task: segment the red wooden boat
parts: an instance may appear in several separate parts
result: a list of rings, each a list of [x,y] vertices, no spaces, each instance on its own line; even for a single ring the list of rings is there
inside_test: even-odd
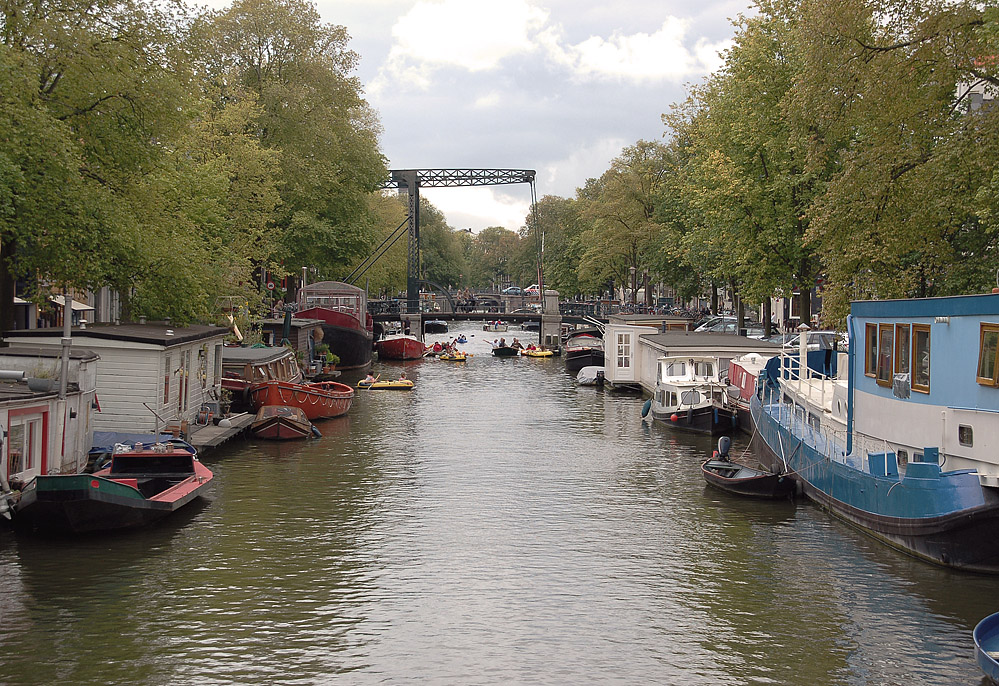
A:
[[[255,435],[261,438],[280,440],[307,438],[313,431],[313,426],[302,409],[297,407],[274,405],[260,407],[254,422],[250,425],[250,431]]]
[[[223,375],[221,381],[222,387],[231,391],[234,409],[242,409],[249,404],[248,389],[255,383],[271,380],[278,380],[298,383],[302,381],[303,376],[296,359],[294,351],[285,347],[227,347],[223,347]]]
[[[281,405],[301,408],[310,421],[341,416],[349,410],[355,393],[353,388],[341,383],[329,381],[307,384],[297,384],[279,381],[268,381],[251,386],[249,393],[255,411],[267,405]]]
[[[213,473],[197,459],[194,448],[186,444],[140,445],[113,453],[109,467],[90,474],[45,475],[37,477],[26,485],[15,508],[15,525],[28,529],[61,533],[78,533],[128,528],[149,524],[175,511],[201,495],[213,478]]]
[[[423,342],[412,336],[398,335],[383,338],[375,344],[380,359],[404,360],[421,359],[424,355],[426,348]]]

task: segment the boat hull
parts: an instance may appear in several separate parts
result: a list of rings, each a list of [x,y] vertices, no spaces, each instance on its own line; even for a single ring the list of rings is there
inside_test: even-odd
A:
[[[514,357],[518,356],[519,350],[515,348],[507,346],[497,347],[492,349],[492,355],[496,357]]]
[[[419,359],[423,357],[427,347],[419,340],[413,337],[401,336],[381,340],[376,343],[376,349],[381,359],[400,360],[408,360]]]
[[[449,326],[447,322],[439,320],[431,320],[424,323],[424,331],[427,333],[432,333],[436,334],[441,333],[447,333],[449,330]]]
[[[737,428],[737,417],[734,411],[720,407],[706,406],[684,410],[678,413],[668,412],[657,410],[653,407],[652,414],[654,419],[659,420],[672,429],[685,432],[709,435],[717,435],[731,432]]]
[[[201,495],[211,481],[211,473],[202,467],[207,474],[199,474],[180,484],[176,497],[151,499],[144,497],[138,488],[93,474],[53,475],[38,477],[33,486],[26,489],[16,507],[16,525],[21,528],[50,533],[86,533],[133,528],[149,525],[174,512]]]
[[[353,316],[320,307],[314,307],[299,311],[295,316],[323,320],[323,342],[329,345],[331,352],[341,358],[336,367],[341,370],[362,369],[370,366],[372,360],[373,342],[373,333],[367,329]]]
[[[310,423],[303,423],[288,417],[268,417],[252,422],[250,430],[256,437],[272,440],[288,440],[306,438],[312,433],[312,427]]]
[[[600,348],[575,349],[567,348],[563,351],[563,355],[567,372],[575,374],[579,372],[583,367],[590,366],[598,366],[603,367],[605,364],[605,359],[604,350]]]
[[[490,332],[508,332],[508,324],[483,324],[483,331]]]
[[[806,441],[801,441],[769,412],[755,395],[751,406],[761,460],[773,468],[782,468],[785,462],[804,495],[831,514],[892,547],[930,562],[963,570],[994,574],[999,573],[999,496],[980,485],[977,474],[972,471],[942,472],[936,464],[910,462],[902,479],[876,475],[827,458]]]
[[[994,613],[980,621],[973,631],[973,637],[975,645],[976,660],[982,672],[996,683],[999,683],[999,645],[999,613]]]
[[[271,381],[253,385],[248,392],[253,406],[257,410],[266,405],[284,405],[302,409],[310,421],[333,418],[346,414],[350,409],[354,396],[354,390],[344,384],[330,381],[311,384],[292,384],[284,382]]]
[[[793,495],[796,485],[790,477],[747,467],[733,462],[717,460],[708,460],[701,464],[702,474],[706,482],[715,487],[733,494],[752,497],[773,499],[788,498]]]

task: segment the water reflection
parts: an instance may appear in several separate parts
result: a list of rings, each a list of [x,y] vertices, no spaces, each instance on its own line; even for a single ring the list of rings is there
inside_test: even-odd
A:
[[[682,436],[640,421],[642,398],[576,385],[559,360],[493,359],[482,334],[468,326],[470,362],[378,363],[375,372],[391,379],[404,369],[417,385],[411,392],[360,391],[348,417],[319,424],[323,439],[284,443],[245,440],[205,459],[217,475],[211,500],[187,518],[131,536],[57,542],[0,535],[1,683],[326,683],[339,673],[348,682],[798,684],[980,683],[970,650],[970,630],[996,596],[997,580],[949,572],[905,557],[859,534],[806,503],[744,501],[705,487],[697,466],[715,442]]]

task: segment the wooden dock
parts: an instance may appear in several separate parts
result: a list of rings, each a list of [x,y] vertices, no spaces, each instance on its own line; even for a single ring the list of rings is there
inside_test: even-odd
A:
[[[188,440],[201,454],[217,447],[232,438],[245,432],[255,418],[254,414],[244,413],[230,417],[230,427],[223,427],[218,425],[198,426],[191,434]]]

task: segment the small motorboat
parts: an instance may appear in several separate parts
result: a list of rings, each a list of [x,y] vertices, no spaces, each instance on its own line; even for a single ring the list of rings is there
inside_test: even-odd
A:
[[[585,385],[594,386],[603,385],[605,369],[601,366],[587,366],[580,369],[576,377],[577,381],[580,385]]]
[[[981,670],[995,683],[999,683],[999,611],[986,617],[979,622],[972,633],[975,646],[976,660]]]
[[[508,331],[508,324],[501,321],[495,321],[493,322],[486,322],[483,326],[483,331],[494,332],[504,332]]]
[[[525,349],[520,352],[521,356],[536,358],[554,357],[554,352],[550,350],[536,349]]]
[[[369,390],[411,390],[414,386],[414,381],[407,379],[399,379],[397,380],[377,380],[370,382],[362,380],[357,383],[357,388]]]
[[[519,349],[511,346],[497,346],[492,348],[492,355],[498,357],[516,357],[520,353]]]
[[[15,508],[15,525],[26,529],[58,533],[78,533],[114,530],[148,525],[179,509],[204,493],[213,478],[213,473],[197,459],[194,447],[182,441],[174,440],[167,443],[124,445],[115,445],[108,466],[93,473],[38,476],[26,485]]]
[[[792,497],[794,491],[794,482],[789,476],[747,466],[730,460],[728,455],[732,439],[723,435],[718,442],[718,449],[712,458],[702,463],[701,468],[705,481],[711,485],[734,494],[772,499]]]
[[[459,362],[463,362],[467,361],[468,354],[464,352],[457,352],[452,354],[447,353],[445,354],[441,354],[438,359],[444,361]]]
[[[447,322],[442,320],[430,320],[425,322],[424,327],[425,333],[447,333],[449,329],[449,326]]]
[[[249,429],[255,435],[261,438],[281,440],[305,438],[314,432],[314,428],[303,410],[298,407],[273,405],[260,407],[255,418]]]

